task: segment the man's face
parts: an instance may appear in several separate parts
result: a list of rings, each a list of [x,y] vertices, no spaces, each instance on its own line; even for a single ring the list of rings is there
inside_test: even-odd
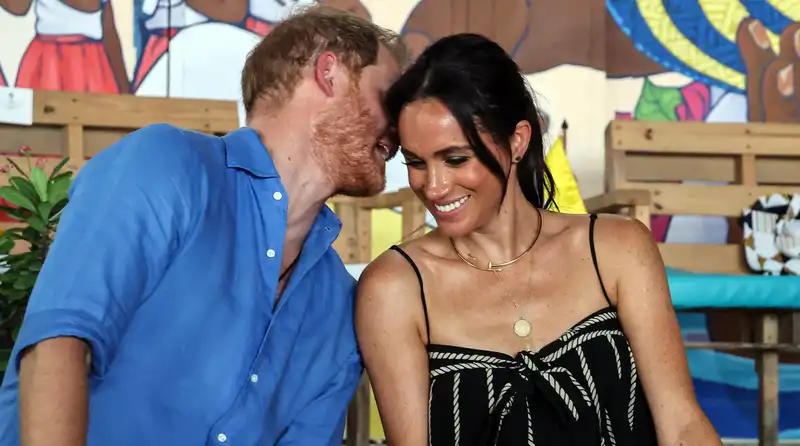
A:
[[[363,69],[359,78],[350,82],[345,91],[322,115],[314,126],[313,135],[313,147],[315,154],[321,162],[338,193],[353,196],[369,196],[379,194],[385,187],[385,162],[396,154],[397,149],[387,137],[387,120],[383,104],[383,97],[385,92],[399,75],[399,66],[387,49],[380,47],[377,63]]]

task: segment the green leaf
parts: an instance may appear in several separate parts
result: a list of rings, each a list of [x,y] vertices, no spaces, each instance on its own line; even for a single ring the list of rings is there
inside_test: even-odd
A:
[[[33,228],[29,227],[24,227],[21,232],[21,234],[26,240],[31,241],[40,237],[41,235],[41,231],[39,231]]]
[[[47,229],[44,221],[39,215],[34,215],[27,219],[28,225],[32,228],[40,233],[45,232]]]
[[[21,177],[11,177],[8,182],[15,188],[27,197],[33,201],[35,200],[38,195],[32,183],[26,179]]]
[[[675,110],[677,106],[683,102],[683,98],[678,88],[668,87],[659,87],[652,83],[649,79],[645,79],[641,95],[634,111],[634,117],[636,120],[655,121],[678,121],[677,114]]]
[[[0,236],[0,254],[6,254],[15,246],[15,242],[12,238],[4,236]]]
[[[13,288],[19,290],[31,290],[35,283],[38,276],[36,275],[23,275],[18,278],[13,284]]]
[[[64,208],[63,207],[60,209],[52,215],[49,219],[50,222],[57,222],[60,218],[60,217],[63,212]]]
[[[48,181],[52,181],[57,174],[69,160],[69,157],[65,157],[59,164],[55,166],[48,179]]]
[[[8,162],[21,174],[24,178],[29,179],[29,178],[26,172],[22,170],[16,162],[10,158],[7,157]]]
[[[36,208],[34,204],[30,199],[25,196],[15,188],[10,186],[4,186],[0,188],[0,197],[13,204],[22,207],[36,213]]]
[[[71,172],[66,173],[58,176],[49,183],[49,201],[53,203],[59,203],[60,201],[68,199],[69,189],[72,183]]]
[[[41,261],[33,261],[28,267],[29,271],[36,273],[40,272],[42,267],[43,267],[43,262]]]
[[[51,181],[57,181],[62,179],[63,178],[72,178],[74,172],[68,171],[57,175],[52,178]]]
[[[22,209],[18,208],[14,208],[6,206],[0,205],[0,211],[5,212],[9,216],[17,220],[21,221],[25,221],[30,215],[29,211]]]
[[[12,228],[7,230],[3,233],[3,237],[7,237],[12,239],[15,240],[27,240],[21,233],[22,228]],[[16,231],[12,231],[12,229],[18,230]]]
[[[44,172],[40,167],[32,167],[30,176],[33,186],[41,202],[48,202],[48,192],[47,188],[48,182],[47,177]]]
[[[55,203],[47,202],[43,202],[38,205],[38,209],[39,215],[44,221],[49,221],[51,213]]]

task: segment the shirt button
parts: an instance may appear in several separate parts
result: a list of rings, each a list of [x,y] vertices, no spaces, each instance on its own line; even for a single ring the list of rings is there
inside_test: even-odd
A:
[[[273,198],[276,200],[281,200],[282,198],[282,193],[280,192],[274,192],[273,194]]]
[[[269,249],[266,251],[266,255],[270,258],[273,258],[275,255],[275,251],[273,249]]]
[[[253,383],[257,383],[259,378],[257,374],[252,374],[250,377],[250,381]]]
[[[227,437],[224,433],[220,433],[219,435],[218,433],[217,440],[221,443],[223,443],[227,441]]]

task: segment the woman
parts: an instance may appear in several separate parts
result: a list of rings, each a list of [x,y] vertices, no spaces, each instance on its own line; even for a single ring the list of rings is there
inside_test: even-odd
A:
[[[411,187],[437,220],[438,229],[381,255],[362,273],[357,298],[357,333],[390,445],[396,446],[449,445],[722,445],[695,399],[676,317],[672,308],[662,261],[646,227],[631,219],[548,213],[554,193],[552,177],[546,166],[537,111],[520,70],[499,45],[478,35],[461,34],[443,38],[427,49],[385,95],[390,122],[396,124]]]

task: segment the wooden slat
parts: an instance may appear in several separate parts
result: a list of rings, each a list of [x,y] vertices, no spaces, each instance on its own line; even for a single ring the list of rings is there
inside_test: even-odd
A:
[[[745,261],[743,249],[740,245],[714,245],[671,243],[659,243],[658,248],[666,266],[700,273],[719,274],[752,274]]]
[[[230,101],[201,100],[166,98],[152,98],[129,95],[79,93],[56,91],[45,91],[35,90],[34,95],[34,123],[39,124],[64,125],[79,124],[88,127],[97,127],[131,129],[138,129],[155,123],[166,122],[183,128],[211,132],[229,132],[239,127],[236,102]]]
[[[328,201],[333,204],[340,203],[350,203],[357,202],[359,207],[366,209],[389,209],[402,206],[409,200],[416,199],[416,195],[409,188],[405,188],[398,191],[386,193],[371,197],[361,197],[337,196]]]
[[[744,257],[743,248],[739,245],[725,244],[727,245],[693,244],[662,243],[658,246],[665,264],[669,267],[703,273],[736,274],[753,274],[747,266]]]
[[[68,124],[65,128],[65,133],[67,155],[70,159],[68,164],[68,168],[73,171],[79,170],[85,164],[84,147],[84,139],[83,126],[76,124]]]
[[[639,189],[616,189],[607,193],[597,196],[585,199],[585,206],[588,211],[592,213],[613,213],[625,208],[636,206],[651,206],[651,195],[650,191]]]
[[[800,193],[800,186],[792,187],[727,185],[723,186],[712,186],[683,184],[643,183],[631,183],[621,185],[626,188],[639,188],[650,191],[652,195],[652,212],[656,214],[677,215],[707,215],[733,217],[741,216],[743,209],[753,204],[759,197],[776,193]]]
[[[729,183],[737,181],[737,156],[718,156],[683,154],[677,155],[673,154],[637,153],[627,153],[620,162],[622,171],[626,178],[621,178],[619,182],[665,182],[698,181]],[[759,157],[755,157],[756,179],[757,184],[770,184],[777,185],[800,184],[800,156],[793,158]]]
[[[737,124],[679,122],[614,121],[610,124],[609,149],[617,151],[657,152],[666,153],[741,154],[792,156],[798,154],[798,140],[800,140],[800,126],[789,124],[765,124],[761,123]]]

